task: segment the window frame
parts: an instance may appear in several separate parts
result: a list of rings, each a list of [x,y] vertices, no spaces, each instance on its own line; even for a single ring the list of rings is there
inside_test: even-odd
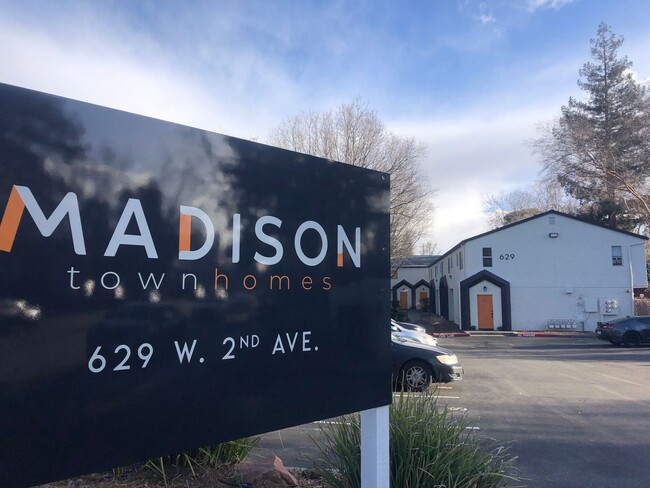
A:
[[[483,247],[482,249],[482,253],[483,267],[493,267],[493,261],[492,256],[493,256],[491,247]]]
[[[612,266],[623,266],[623,253],[622,246],[620,245],[615,245],[611,246],[611,254]],[[615,253],[615,250],[618,250],[618,254]]]

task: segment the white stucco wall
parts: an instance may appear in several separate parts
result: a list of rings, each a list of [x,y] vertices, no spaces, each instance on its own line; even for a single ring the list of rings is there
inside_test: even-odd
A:
[[[428,281],[428,268],[424,267],[409,267],[405,268],[398,268],[396,278],[391,279],[392,285],[396,284],[403,280],[405,280],[412,284],[416,283],[423,279]]]
[[[547,328],[549,321],[553,321],[555,326],[558,322],[572,322],[576,330],[594,331],[598,321],[606,319],[632,315],[632,307],[630,294],[623,288],[594,287],[590,288],[573,288],[570,294],[568,289],[556,287],[538,288],[516,287],[511,290],[512,316],[513,330],[538,330]],[[598,306],[595,312],[586,302],[592,300],[597,306],[600,298],[613,299],[617,300],[619,307],[613,314],[600,313],[602,307]]]
[[[632,315],[631,280],[638,287],[646,287],[644,239],[581,222],[559,215],[548,215],[469,241],[466,245],[465,262],[469,276],[485,269],[511,283],[512,325],[514,330],[530,330],[546,328],[549,320],[574,320],[578,329],[593,330],[602,316],[598,313],[587,311],[587,305],[602,297],[612,298],[618,301],[619,307],[611,317]],[[612,266],[612,246],[621,246],[623,257],[621,266]],[[484,268],[482,250],[486,247],[492,248],[493,266]],[[549,233],[558,233],[556,238],[549,237]]]

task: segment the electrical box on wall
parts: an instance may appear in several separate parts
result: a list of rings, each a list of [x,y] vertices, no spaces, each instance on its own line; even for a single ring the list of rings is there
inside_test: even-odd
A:
[[[617,299],[609,298],[602,298],[602,296],[599,300],[600,308],[600,312],[604,315],[618,315],[618,311],[619,305]]]
[[[587,312],[599,312],[597,299],[594,297],[586,297],[588,298],[584,298],[584,311]]]

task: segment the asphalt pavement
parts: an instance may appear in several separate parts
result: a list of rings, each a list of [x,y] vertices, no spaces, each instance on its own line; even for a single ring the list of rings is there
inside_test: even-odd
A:
[[[517,485],[539,488],[562,487],[650,488],[650,347],[632,349],[616,348],[589,335],[549,337],[521,337],[492,334],[440,338],[440,344],[456,352],[466,372],[463,381],[445,385],[438,390],[440,400],[455,410],[467,414],[475,432],[511,445],[511,452],[519,457],[517,465],[524,482]],[[257,452],[278,454],[287,466],[310,467],[309,457],[317,455],[312,438],[318,436],[319,427],[316,423],[264,435]]]

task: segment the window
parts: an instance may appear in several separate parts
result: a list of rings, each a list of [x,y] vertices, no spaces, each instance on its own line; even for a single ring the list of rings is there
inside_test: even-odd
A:
[[[483,267],[492,267],[492,248],[487,247],[489,248],[482,248],[483,263]]]
[[[459,257],[459,269],[463,269],[463,258],[462,251],[459,251],[458,255]]]
[[[612,265],[617,266],[622,266],[622,246],[612,246]]]

